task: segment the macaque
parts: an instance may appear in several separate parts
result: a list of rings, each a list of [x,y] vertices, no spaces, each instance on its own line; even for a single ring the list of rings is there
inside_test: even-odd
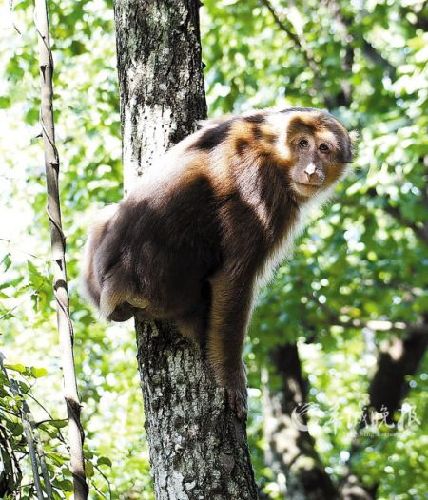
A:
[[[218,384],[225,388],[229,404],[241,419],[246,414],[246,379],[242,359],[244,337],[257,291],[290,250],[293,238],[304,221],[307,208],[326,200],[352,160],[352,135],[328,112],[314,108],[295,108],[279,111],[265,110],[206,122],[201,129],[170,149],[161,159],[144,173],[142,181],[120,204],[108,208],[89,230],[84,276],[88,295],[104,317],[114,321],[124,321],[131,317],[173,320],[182,334],[200,342]]]

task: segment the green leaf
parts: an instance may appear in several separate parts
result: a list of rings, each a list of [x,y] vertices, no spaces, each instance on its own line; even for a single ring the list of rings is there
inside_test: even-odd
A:
[[[7,369],[23,374],[27,372],[27,367],[24,365],[19,363],[11,364],[5,363],[4,365]]]
[[[97,461],[97,465],[105,465],[109,467],[113,466],[109,458],[104,456],[101,457],[99,457]]]
[[[10,97],[8,96],[0,96],[0,109],[8,108],[10,105]]]
[[[83,52],[87,52],[87,47],[82,42],[75,40],[73,40],[70,46],[70,48],[71,52],[75,55],[79,55],[85,53]]]
[[[68,424],[68,423],[67,419],[53,419],[48,422],[51,426],[52,426],[58,429],[66,427]]]
[[[31,367],[29,370],[31,375],[36,378],[39,378],[47,375],[48,374],[48,370],[45,368],[41,367],[35,368],[36,367]]]
[[[86,461],[85,464],[85,470],[88,477],[93,477],[94,473],[94,468],[91,462],[90,461]]]

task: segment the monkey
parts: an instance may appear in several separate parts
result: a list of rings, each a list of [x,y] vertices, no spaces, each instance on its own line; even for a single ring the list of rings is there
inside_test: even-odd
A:
[[[228,403],[239,418],[246,418],[246,377],[242,359],[244,339],[258,289],[267,282],[280,262],[290,253],[292,243],[306,219],[308,208],[328,199],[338,181],[343,177],[353,157],[353,137],[339,121],[325,110],[314,108],[292,107],[280,110],[259,110],[241,115],[232,115],[204,123],[200,129],[173,147],[144,173],[140,182],[119,205],[108,207],[90,229],[84,268],[84,279],[88,297],[108,320],[125,321],[131,317],[173,320],[181,334],[196,341],[201,345],[218,384],[225,389]]]

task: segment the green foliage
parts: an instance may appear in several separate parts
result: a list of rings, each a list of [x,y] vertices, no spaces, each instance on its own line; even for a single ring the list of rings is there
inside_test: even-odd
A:
[[[13,364],[3,363],[1,359],[0,382],[0,438],[2,446],[2,453],[8,454],[9,462],[6,468],[10,472],[15,468],[15,476],[19,478],[14,486],[20,489],[22,498],[33,498],[36,494],[28,462],[28,434],[24,429],[26,422],[30,425],[33,442],[36,450],[34,458],[37,462],[43,491],[47,492],[40,465],[43,460],[46,465],[51,481],[53,499],[63,498],[63,492],[71,490],[71,475],[68,469],[68,459],[66,442],[61,430],[67,425],[66,420],[55,420],[44,407],[33,395],[33,386],[38,378],[46,376],[48,372],[44,367],[29,367],[19,363]],[[29,399],[45,414],[43,420],[34,421],[26,406]]]
[[[427,35],[417,24],[428,17],[427,7],[416,0],[401,2],[373,0],[359,4],[352,2],[271,2],[283,24],[305,42],[300,48],[259,0],[206,0],[201,14],[208,104],[211,115],[273,105],[327,106],[349,126],[361,130],[360,152],[349,176],[339,187],[334,200],[315,219],[296,245],[294,257],[281,266],[274,281],[261,295],[246,352],[251,392],[249,433],[257,476],[274,490],[275,477],[263,467],[262,412],[260,369],[266,369],[267,352],[278,343],[298,340],[311,387],[310,402],[319,404],[324,416],[310,424],[328,471],[338,478],[344,468],[340,453],[348,450],[353,434],[345,422],[333,433],[325,417],[334,408],[342,421],[359,414],[375,367],[378,344],[392,333],[371,328],[373,320],[388,325],[418,323],[427,312],[428,250],[418,231],[428,219],[426,186],[428,143],[427,139],[428,111]],[[61,161],[61,194],[64,228],[67,235],[72,317],[75,331],[75,351],[86,436],[86,453],[93,498],[134,498],[153,499],[132,328],[108,326],[95,319],[78,292],[79,265],[89,214],[96,206],[118,201],[122,195],[120,130],[112,3],[89,0],[51,2],[51,30],[53,46],[56,135]],[[61,393],[60,355],[51,290],[43,154],[40,141],[38,72],[31,2],[15,1],[12,18],[20,34],[9,23],[0,38],[0,59],[5,77],[0,90],[0,117],[6,134],[0,134],[2,205],[0,304],[1,333],[9,375],[16,379],[31,408],[45,453],[56,498],[69,498],[70,482],[61,432],[66,415]],[[420,423],[410,430],[380,439],[370,438],[353,464],[368,484],[380,481],[379,498],[423,498],[428,480],[426,463],[427,405],[427,359],[410,382],[412,390],[406,402],[415,406]],[[12,394],[6,378],[0,376],[0,419],[13,449],[20,457],[24,474],[22,498],[31,498],[32,482],[21,420],[22,397]],[[345,89],[349,89],[350,101],[344,105]],[[32,399],[42,402],[49,415]]]

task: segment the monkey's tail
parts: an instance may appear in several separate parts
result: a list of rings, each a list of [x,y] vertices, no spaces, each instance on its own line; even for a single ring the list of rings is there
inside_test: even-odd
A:
[[[90,225],[88,233],[88,237],[84,252],[83,264],[80,277],[80,290],[83,296],[90,300],[98,309],[100,306],[101,284],[98,278],[96,270],[96,253],[106,235],[108,222],[116,212],[119,205],[113,204],[105,207],[97,212]]]

